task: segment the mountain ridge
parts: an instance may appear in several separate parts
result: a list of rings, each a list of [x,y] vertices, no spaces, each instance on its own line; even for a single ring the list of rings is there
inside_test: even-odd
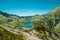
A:
[[[60,39],[60,30],[59,30],[60,29],[60,25],[59,25],[60,24],[60,6],[56,7],[55,9],[49,12],[48,14],[44,14],[44,15],[37,15],[37,16],[33,16],[31,18],[27,16],[27,17],[22,17],[22,18],[20,18],[17,16],[16,18],[14,15],[12,15],[13,17],[11,17],[11,15],[9,14],[6,15],[6,14],[4,14],[4,12],[2,12],[0,13],[1,14],[0,16],[3,16],[1,17],[2,19],[1,21],[3,20],[3,18],[7,18],[8,19],[10,17],[10,18],[13,18],[8,20],[8,22],[7,21],[2,23],[4,26],[6,24],[10,25],[9,27],[11,27],[11,28],[16,28],[17,29],[18,25],[20,26],[21,25],[25,22],[34,22],[34,25],[33,25],[31,30],[24,29],[22,28],[25,32],[24,32],[23,34],[26,36],[28,36],[27,38],[31,38],[29,36],[31,36],[33,34],[35,35],[33,37],[37,36],[39,38],[44,40],[59,40]],[[17,33],[20,33],[16,30]],[[25,19],[25,18],[28,18],[28,19]],[[11,27],[13,25],[14,27]],[[28,35],[25,35],[27,33]],[[20,40],[20,39],[17,39],[17,40]],[[21,21],[23,19],[23,21]],[[23,23],[21,24],[21,22]],[[9,16],[6,16],[9,15]],[[7,17],[9,17],[7,18]],[[12,20],[12,19],[14,19]],[[26,20],[28,20],[26,21]],[[23,21],[25,21],[23,22]],[[3,13],[3,14],[2,14]],[[3,17],[3,18],[2,18]],[[17,18],[18,17],[18,18]],[[30,19],[29,19],[30,18]],[[7,23],[6,23],[7,22]],[[5,23],[5,24],[4,24]],[[17,24],[17,25],[16,25]],[[15,31],[15,30],[14,30]],[[57,32],[58,31],[58,32]],[[31,33],[32,32],[32,33]],[[25,34],[24,33],[25,33]],[[29,36],[28,36],[29,35]],[[13,39],[14,40],[14,39]],[[30,40],[30,39],[29,40]]]

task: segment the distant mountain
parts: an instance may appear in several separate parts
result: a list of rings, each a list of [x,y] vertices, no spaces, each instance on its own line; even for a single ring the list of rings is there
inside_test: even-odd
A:
[[[43,15],[34,15],[34,16],[18,16],[18,15],[12,15],[12,14],[10,14],[0,11],[0,23],[5,23],[9,25],[12,25],[16,27],[17,27],[22,25],[23,26],[24,25],[24,22],[33,22],[34,24],[33,24],[33,27],[31,31],[34,31],[32,32],[33,34],[35,34],[35,36],[38,36],[40,39],[44,39],[44,40],[60,40],[60,6],[58,6],[55,8],[48,13],[47,14],[43,14]],[[3,36],[9,33],[9,34],[12,34],[9,32],[8,33],[4,31],[1,33],[0,31],[0,34],[2,34]],[[8,37],[12,35],[6,36],[5,37]],[[28,32],[31,32],[27,30],[27,34]],[[14,36],[14,34],[13,34],[14,37],[13,38],[16,37],[16,36]],[[6,33],[6,34],[2,34],[2,33]],[[28,33],[31,34],[31,33]],[[17,36],[19,38],[20,36],[19,37]],[[19,39],[16,39],[19,40]],[[5,21],[7,21],[5,22]],[[6,31],[8,31],[6,30]],[[3,21],[3,22],[2,22]],[[2,29],[2,28],[1,29]],[[34,32],[34,33],[33,32]],[[1,37],[0,37],[1,38]]]
[[[12,16],[11,15],[5,12],[0,11],[0,14],[6,17]]]

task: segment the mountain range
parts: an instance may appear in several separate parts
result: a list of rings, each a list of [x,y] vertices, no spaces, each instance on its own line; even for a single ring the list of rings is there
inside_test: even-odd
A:
[[[5,12],[0,11],[0,25],[7,25],[5,26],[6,27],[6,26],[9,26],[10,27],[12,26],[12,29],[15,29],[16,28],[17,29],[17,27],[25,25],[25,22],[33,22],[35,24],[32,26],[33,27],[27,30],[27,29],[21,28],[23,30],[28,33],[31,34],[30,32],[33,32],[32,34],[36,35],[40,40],[60,40],[60,5],[55,8],[49,12],[45,14],[42,15],[34,15],[34,16],[18,16],[18,15],[9,14]],[[0,40],[27,40],[23,35],[23,34],[22,35],[17,35],[17,34],[15,34],[13,32],[11,32],[5,29],[4,29],[4,27],[0,26]],[[36,31],[34,32],[34,31]],[[11,37],[12,36],[12,38]],[[10,25],[10,26],[9,25]],[[8,28],[8,27],[7,27]],[[19,29],[19,28],[18,28]],[[38,40],[38,39],[37,40]]]

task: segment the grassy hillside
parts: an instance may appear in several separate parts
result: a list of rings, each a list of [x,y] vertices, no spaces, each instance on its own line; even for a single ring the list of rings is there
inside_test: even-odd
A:
[[[17,35],[7,31],[7,30],[4,29],[0,27],[0,40],[24,40],[26,39],[22,36],[24,35]]]
[[[0,11],[0,23],[6,23],[14,26],[17,27],[23,26],[24,24],[21,20],[19,16],[10,14]]]
[[[18,17],[18,16],[9,15],[9,14],[6,15],[4,13],[2,14],[2,13],[0,13],[0,23],[7,23],[8,25],[10,24],[10,25],[13,25],[14,27],[19,27],[19,26],[22,26],[25,25],[24,22],[27,22],[27,21],[30,22],[30,21],[33,22],[34,24],[33,24],[33,27],[32,30],[30,30],[34,32],[35,31],[35,35],[37,35],[40,39],[44,39],[44,40],[60,40],[60,6],[57,6],[56,8],[49,12],[49,13],[43,15],[36,15],[31,17],[29,16],[29,17]],[[22,35],[17,35],[7,31],[7,30],[5,30],[2,28],[0,27],[0,38],[1,40],[25,40],[25,38]],[[28,32],[31,32],[27,30]],[[8,17],[7,15],[9,15]],[[6,16],[7,16],[7,17]],[[34,31],[33,31],[34,30]],[[33,34],[34,34],[34,33]]]
[[[0,14],[0,23],[5,22],[6,22],[7,18],[4,16]]]
[[[12,18],[12,15],[8,14],[4,12],[0,11],[0,24],[4,25],[1,23],[9,24],[16,27],[20,26],[22,24],[23,26],[22,22],[20,22],[19,18],[16,16],[14,14]],[[19,35],[15,34],[12,33],[7,30],[3,29],[0,25],[0,40],[26,40],[24,36],[23,38],[23,35]]]
[[[41,38],[45,39],[46,40],[59,40],[60,38],[60,6],[57,7],[51,11],[47,14],[41,15],[41,16],[38,20],[40,21],[35,21],[34,26],[35,27],[33,27],[38,34],[37,35]]]

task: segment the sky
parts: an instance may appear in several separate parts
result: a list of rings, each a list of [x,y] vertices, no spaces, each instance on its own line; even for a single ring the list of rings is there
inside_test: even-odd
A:
[[[60,5],[60,0],[0,0],[0,11],[6,12],[10,14],[15,14],[21,16],[29,16],[32,15],[30,16],[38,14],[42,15],[40,14],[45,14],[52,10],[59,5]]]

